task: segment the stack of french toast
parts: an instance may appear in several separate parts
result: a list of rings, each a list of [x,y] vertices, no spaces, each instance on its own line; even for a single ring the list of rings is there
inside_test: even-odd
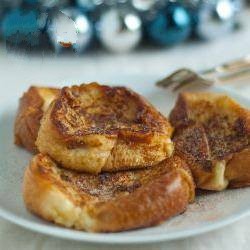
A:
[[[115,232],[156,225],[185,211],[189,203],[195,201],[195,188],[217,191],[221,191],[229,187],[244,187],[250,185],[250,111],[242,107],[228,96],[212,93],[181,93],[169,117],[165,117],[142,96],[125,87],[113,87],[92,83],[58,89],[53,88],[31,87],[21,98],[15,124],[15,143],[36,154],[25,171],[23,183],[23,196],[27,209],[48,221],[67,227],[94,232]]]

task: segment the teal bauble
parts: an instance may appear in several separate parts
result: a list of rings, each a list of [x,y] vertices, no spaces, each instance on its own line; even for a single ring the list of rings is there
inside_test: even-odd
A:
[[[9,13],[7,13],[2,22],[2,35],[5,41],[6,41],[6,45],[10,45],[16,47],[25,47],[34,48],[40,46],[41,44],[43,32],[46,24],[47,16],[40,12],[35,9],[26,9],[19,8],[11,10]]]
[[[191,18],[189,12],[185,7],[180,4],[170,2],[166,7],[158,11],[150,20],[145,23],[145,28],[146,34],[151,41],[157,44],[165,46],[166,45],[174,45],[184,41],[188,38],[191,32]]]

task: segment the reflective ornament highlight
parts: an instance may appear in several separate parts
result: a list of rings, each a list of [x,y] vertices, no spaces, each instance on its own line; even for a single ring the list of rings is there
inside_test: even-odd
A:
[[[40,8],[51,8],[58,7],[62,8],[68,4],[70,0],[22,0],[22,3],[27,6],[35,7]]]
[[[133,49],[138,45],[141,40],[142,36],[142,25],[140,17],[137,14],[130,10],[125,9],[111,8],[111,9],[103,13],[100,18],[97,24],[97,35],[102,44],[109,50],[115,52],[124,52],[129,51]]]
[[[133,6],[136,10],[141,11],[150,11],[155,5],[157,1],[155,0],[131,0]]]
[[[68,8],[57,12],[53,14],[51,19],[50,19],[48,31],[49,36],[56,51],[58,54],[63,49],[71,48],[78,53],[83,52],[89,44],[93,35],[93,29],[91,24],[87,16],[83,13],[76,9],[72,8]]]
[[[197,17],[196,32],[198,36],[204,39],[209,40],[222,36],[229,32],[233,29],[235,24],[236,8],[232,0],[218,0],[213,3],[211,2],[204,2],[199,8],[197,13]]]
[[[160,10],[145,24],[145,28],[147,35],[151,41],[159,45],[174,45],[178,43],[182,42],[188,38],[191,32],[191,18],[187,9],[183,6],[177,3],[169,3],[164,9]]]
[[[68,4],[69,4],[70,0],[39,0],[39,2],[43,7],[50,8],[58,7],[62,8]]]

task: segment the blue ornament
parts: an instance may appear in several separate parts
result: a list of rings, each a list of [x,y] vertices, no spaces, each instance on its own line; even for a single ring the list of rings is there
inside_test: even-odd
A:
[[[99,5],[103,3],[103,0],[76,0],[76,3],[77,7],[78,7],[86,11],[92,11]]]
[[[2,24],[2,35],[6,42],[6,45],[13,45],[18,47],[20,45],[29,46],[30,48],[39,46],[41,41],[41,37],[46,25],[47,15],[41,13],[35,9],[22,9],[18,8],[9,12],[4,18]]]
[[[23,2],[22,0],[23,4],[29,6],[27,5],[34,6],[39,4],[39,1],[37,0],[23,0]]]
[[[191,18],[187,9],[183,6],[177,3],[170,2],[165,8],[160,10],[146,23],[145,28],[147,36],[155,43],[161,45],[173,45],[181,42],[187,39],[191,32]]]

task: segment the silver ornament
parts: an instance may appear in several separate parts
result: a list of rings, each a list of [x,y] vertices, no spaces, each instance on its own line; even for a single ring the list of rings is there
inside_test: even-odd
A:
[[[231,0],[233,3],[236,14],[239,14],[244,8],[246,4],[245,0]]]
[[[100,40],[105,47],[109,50],[115,52],[125,52],[134,49],[139,43],[142,37],[142,25],[140,17],[135,13],[130,10],[125,9],[113,8],[102,14],[98,23],[98,35]]]
[[[241,22],[244,22],[244,15],[241,15],[241,13],[246,6],[246,4],[245,0],[232,0],[234,5],[235,15],[235,27],[239,27],[238,24],[239,26]]]
[[[69,5],[69,0],[39,0],[39,4],[44,7],[49,8],[59,7],[63,8],[62,7],[67,5],[68,3]]]
[[[59,11],[55,14],[53,16],[48,29],[49,36],[55,48],[56,52],[60,52],[64,48],[73,48],[77,53],[81,53],[87,46],[92,38],[93,30],[89,21],[87,17],[83,14],[77,10],[72,8],[68,8],[61,11]]]
[[[198,22],[197,27],[196,29],[197,33],[201,38],[210,40],[224,35],[230,31],[234,28],[235,20],[235,7],[231,0],[218,0],[213,2],[206,2],[202,4],[198,13]]]
[[[148,11],[152,9],[156,3],[158,1],[154,0],[131,0],[132,2],[133,7],[139,11]]]
[[[62,10],[62,12],[71,18],[74,22],[76,27],[77,35],[77,40],[75,44],[73,44],[73,47],[76,52],[80,53],[84,51],[89,44],[93,36],[93,29],[92,25],[87,16],[78,10],[73,8],[70,8]]]

